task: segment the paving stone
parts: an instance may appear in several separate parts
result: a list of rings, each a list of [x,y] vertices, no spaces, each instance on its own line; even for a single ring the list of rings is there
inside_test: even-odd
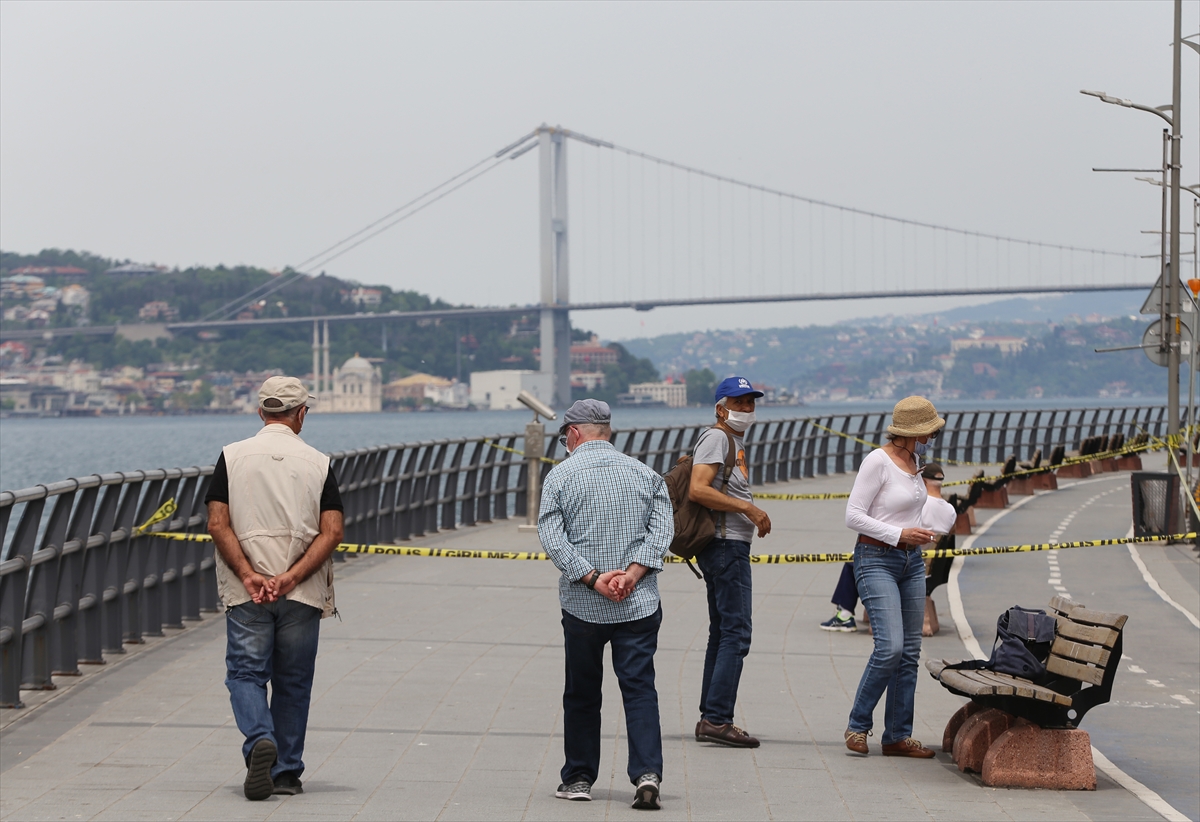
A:
[[[417,558],[369,557],[338,565],[338,595],[344,621],[323,622],[307,749],[306,794],[251,803],[240,794],[244,769],[224,683],[224,635],[219,614],[208,626],[145,653],[38,709],[43,733],[30,732],[36,722],[9,723],[0,741],[0,814],[4,819],[89,817],[218,820],[313,819],[646,819],[630,807],[624,721],[615,677],[605,674],[601,773],[589,804],[554,799],[561,763],[562,635],[554,569],[547,563],[462,562]],[[705,588],[683,568],[671,565],[660,579],[666,613],[656,663],[664,739],[663,809],[654,819],[925,819],[1150,818],[1144,806],[1102,778],[1094,794],[994,790],[957,771],[945,756],[929,763],[882,758],[874,736],[872,757],[849,756],[841,739],[850,706],[873,641],[867,635],[819,632],[841,566],[755,566],[755,634],[742,682],[737,722],[765,740],[762,749],[746,751],[699,744],[692,736],[707,636]],[[764,551],[794,550],[799,539],[824,541],[820,548],[850,547],[840,504],[771,504],[776,532],[756,547]],[[921,671],[918,683],[915,735],[935,740],[961,703]],[[521,549],[537,545],[509,522],[433,536],[419,543]],[[944,599],[937,600],[947,628],[925,642],[925,656],[964,656]],[[796,484],[794,491],[845,490],[850,478],[834,476]],[[874,719],[882,727],[883,704]]]

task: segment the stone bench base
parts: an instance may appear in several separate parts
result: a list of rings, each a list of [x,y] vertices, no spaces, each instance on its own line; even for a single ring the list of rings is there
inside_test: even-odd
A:
[[[1005,487],[1009,496],[1024,496],[1033,495],[1036,489],[1033,476],[1022,476],[1010,480]]]
[[[984,707],[972,701],[967,703],[950,719],[943,736],[943,750],[951,753],[959,770],[980,773],[984,784],[992,787],[1039,788],[1058,790],[1096,790],[1096,779],[1089,734],[1079,729],[1046,729],[997,709]]]
[[[984,490],[975,505],[975,507],[986,509],[1000,509],[1007,508],[1009,504],[1008,494],[1006,486],[1002,486],[994,490]]]
[[[1089,477],[1094,473],[1091,464],[1086,462],[1081,462],[1060,466],[1056,472],[1058,477],[1065,478],[1073,478],[1080,479]]]
[[[1118,470],[1123,471],[1142,471],[1142,461],[1140,455],[1134,454],[1118,457],[1117,460]]]
[[[1050,491],[1058,490],[1056,475],[1052,470],[1031,476],[1031,480],[1037,490]]]

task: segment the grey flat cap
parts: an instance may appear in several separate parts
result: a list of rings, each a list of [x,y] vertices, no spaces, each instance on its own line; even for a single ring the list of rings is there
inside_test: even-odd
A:
[[[569,425],[592,424],[611,424],[611,413],[609,405],[605,402],[590,398],[577,401],[564,413],[560,431],[565,430]]]

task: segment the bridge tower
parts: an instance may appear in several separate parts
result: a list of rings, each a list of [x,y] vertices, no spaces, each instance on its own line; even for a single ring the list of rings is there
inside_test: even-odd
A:
[[[543,124],[537,129],[539,149],[541,309],[540,314],[540,372],[552,375],[554,389],[551,404],[563,409],[570,405],[570,337],[569,312],[565,306],[569,304],[568,234],[566,138],[561,127],[553,127]]]

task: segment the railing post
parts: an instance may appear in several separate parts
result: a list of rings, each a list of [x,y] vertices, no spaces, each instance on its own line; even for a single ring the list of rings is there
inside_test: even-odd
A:
[[[538,419],[527,424],[525,429],[524,450],[526,468],[525,523],[518,526],[519,531],[525,532],[532,531],[536,533],[541,493],[541,459],[545,453],[545,426]]]

